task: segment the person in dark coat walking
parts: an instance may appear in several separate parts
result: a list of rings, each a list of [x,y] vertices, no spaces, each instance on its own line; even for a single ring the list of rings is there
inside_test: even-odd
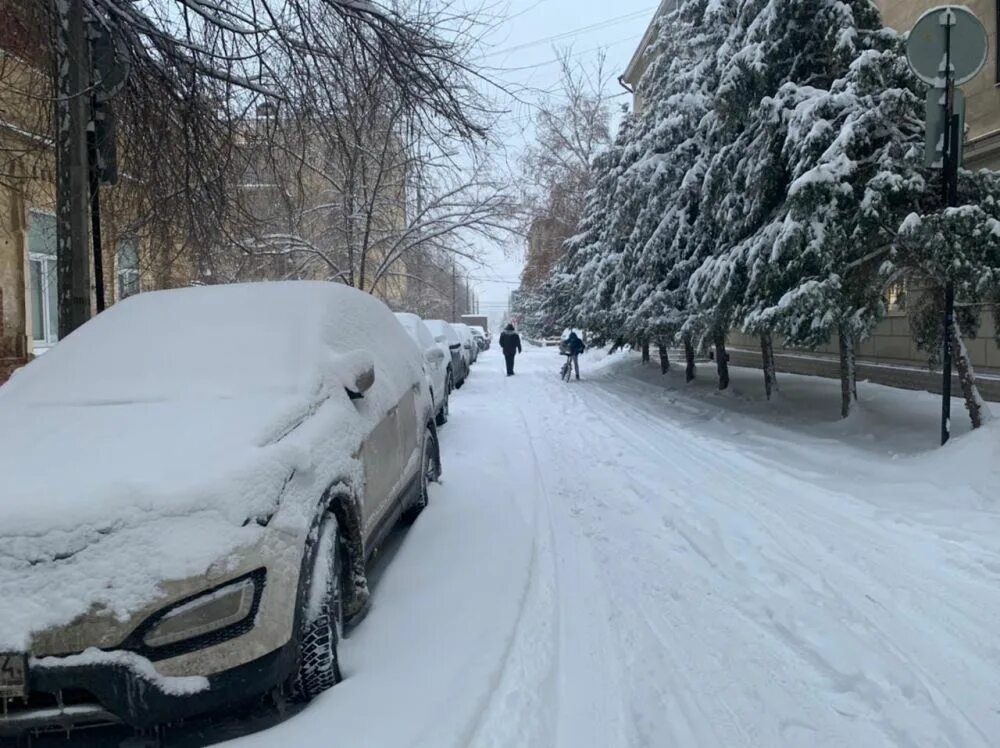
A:
[[[584,352],[586,347],[575,331],[571,331],[565,342],[565,349],[575,371],[575,377],[578,381],[580,379],[578,358],[580,354]]]
[[[499,343],[504,355],[506,363],[507,376],[514,376],[514,363],[515,355],[522,352],[520,337],[515,330],[513,324],[508,324],[499,336]]]

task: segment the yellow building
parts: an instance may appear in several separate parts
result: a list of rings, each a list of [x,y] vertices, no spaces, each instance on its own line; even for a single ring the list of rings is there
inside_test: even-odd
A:
[[[657,37],[660,19],[667,14],[677,9],[681,0],[661,0],[659,5],[644,33],[625,70],[619,78],[620,82],[626,85],[633,92],[633,111],[637,113],[643,109],[643,101],[638,89],[638,84],[650,61],[649,52]]]
[[[14,369],[50,348],[58,339],[56,263],[56,183],[54,145],[50,136],[52,111],[48,53],[45,38],[32,33],[31,5],[18,0],[0,0],[0,383]],[[142,223],[132,215],[137,208],[127,199],[138,194],[124,178],[117,187],[103,189],[103,259],[106,302],[110,304],[146,288],[182,285],[191,280],[184,271],[177,275],[183,263],[161,261],[164,255],[153,251],[151,240],[134,228]]]

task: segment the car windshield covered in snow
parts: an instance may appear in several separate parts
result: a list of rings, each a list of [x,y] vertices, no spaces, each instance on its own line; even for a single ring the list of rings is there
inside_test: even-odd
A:
[[[201,398],[231,398],[267,394],[293,394],[315,384],[310,379],[324,350],[315,345],[325,339],[333,350],[347,351],[360,342],[355,332],[338,334],[337,326],[345,322],[331,320],[313,294],[286,294],[263,285],[196,288],[139,295],[112,307],[31,365],[31,377],[16,376],[0,397],[40,403],[102,404]]]

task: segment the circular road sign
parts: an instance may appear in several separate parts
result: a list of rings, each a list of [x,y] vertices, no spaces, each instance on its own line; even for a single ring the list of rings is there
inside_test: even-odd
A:
[[[906,44],[907,58],[912,69],[921,80],[931,85],[943,88],[945,84],[945,63],[947,39],[950,30],[950,51],[953,82],[960,85],[972,79],[983,67],[987,56],[988,42],[986,30],[978,18],[964,6],[946,5],[927,10],[918,20],[909,34]]]

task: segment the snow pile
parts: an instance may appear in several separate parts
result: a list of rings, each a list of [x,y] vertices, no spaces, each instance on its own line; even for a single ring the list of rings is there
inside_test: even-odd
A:
[[[380,301],[353,289],[326,283],[275,283],[194,288],[139,295],[111,308],[26,367],[22,374],[0,389],[0,420],[18,427],[0,431],[0,603],[0,649],[26,649],[33,631],[68,622],[96,605],[122,619],[157,598],[159,582],[200,574],[230,553],[259,539],[262,529],[253,519],[273,518],[272,525],[307,526],[316,500],[334,480],[361,480],[355,455],[364,434],[416,382],[423,381],[421,365],[404,330]],[[344,387],[373,362],[376,382],[361,401],[350,401]]]

